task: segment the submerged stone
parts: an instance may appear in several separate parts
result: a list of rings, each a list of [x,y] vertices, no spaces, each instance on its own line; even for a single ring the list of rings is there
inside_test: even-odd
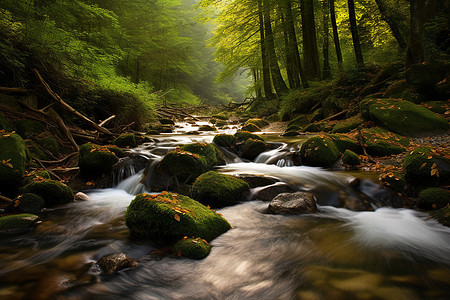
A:
[[[203,259],[207,257],[211,251],[211,247],[207,241],[203,239],[199,238],[188,238],[186,237],[176,243],[173,248],[177,256],[187,257],[193,259]]]
[[[268,209],[270,213],[277,214],[292,214],[313,213],[317,211],[317,207],[314,198],[313,194],[305,192],[299,192],[295,193],[283,193],[276,196],[270,203]]]
[[[131,258],[130,258],[123,253],[113,253],[111,254],[105,255],[100,258],[97,263],[97,264],[100,268],[102,270],[102,274],[107,275],[117,272],[124,269],[134,267],[136,266],[136,262]]]

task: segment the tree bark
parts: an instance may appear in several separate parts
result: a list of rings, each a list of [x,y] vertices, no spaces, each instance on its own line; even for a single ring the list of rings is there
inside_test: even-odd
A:
[[[278,96],[280,96],[288,91],[288,88],[282,77],[278,64],[277,55],[276,57],[275,47],[272,28],[271,22],[270,11],[271,13],[270,7],[267,0],[263,0],[264,22],[266,48],[269,59],[269,66],[275,90]]]
[[[300,82],[299,78],[298,73],[295,73],[295,62],[293,59],[292,51],[290,49],[289,44],[289,40],[286,19],[284,15],[283,10],[280,10],[280,15],[281,23],[283,27],[283,33],[285,52],[285,57],[286,71],[288,79],[289,87],[291,89],[295,89],[300,86]]]
[[[342,68],[343,61],[342,54],[337,26],[335,11],[335,9],[334,0],[330,0],[330,11],[331,21],[333,33],[333,38],[335,47],[339,70],[341,70],[342,72],[343,66]]]
[[[304,62],[304,66],[306,75],[308,79],[320,78],[320,66],[317,42],[315,25],[314,12],[313,0],[301,0],[301,10],[302,24],[303,40]]]
[[[380,12],[381,17],[388,25],[389,26],[394,37],[397,41],[399,45],[399,46],[402,50],[406,49],[407,45],[406,38],[402,33],[401,27],[395,19],[390,12],[388,7],[384,1],[382,0],[375,0],[376,3]]]
[[[263,13],[262,0],[258,0],[258,9],[259,23],[260,39],[261,53],[262,65],[263,87],[265,96],[267,99],[271,99],[275,98],[274,94],[273,94],[270,74],[270,70],[268,61],[268,57],[266,51],[266,47],[264,27],[264,18]]]
[[[324,29],[323,34],[324,41],[323,42],[323,73],[322,78],[325,79],[329,79],[331,76],[331,70],[329,62],[329,25],[328,21],[329,19],[329,6],[329,0],[323,0],[323,25]]]
[[[355,9],[354,0],[348,0],[349,18],[352,37],[354,48],[356,59],[356,61],[358,68],[364,68],[364,62],[361,49],[360,40],[357,27],[356,16]]]

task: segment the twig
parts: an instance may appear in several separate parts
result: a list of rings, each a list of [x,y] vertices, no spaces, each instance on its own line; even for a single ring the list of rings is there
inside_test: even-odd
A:
[[[59,160],[51,161],[47,161],[41,160],[42,163],[49,164],[57,164],[62,163],[78,153],[79,152],[74,152],[70,154],[63,158]]]
[[[108,122],[116,117],[116,115],[112,115],[106,119],[99,124],[100,127],[102,127]]]
[[[64,181],[61,178],[51,171],[44,166],[42,162],[38,159],[36,157],[32,156],[32,159],[36,161],[41,167],[51,175],[53,176],[60,181]]]

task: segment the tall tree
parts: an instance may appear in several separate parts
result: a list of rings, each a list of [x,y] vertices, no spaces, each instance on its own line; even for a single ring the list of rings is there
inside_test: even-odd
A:
[[[385,0],[375,0],[375,1],[380,12],[381,17],[389,26],[393,35],[397,41],[401,49],[406,49],[407,45],[406,38],[401,28],[401,26],[395,17],[391,12]]]
[[[364,63],[358,31],[357,25],[355,9],[354,0],[348,0],[348,4],[349,16],[350,26],[352,37],[353,43],[356,59],[356,61],[358,68],[364,68]]]
[[[341,48],[340,45],[339,35],[337,26],[335,10],[335,2],[334,0],[330,0],[330,14],[332,27],[333,33],[333,37],[336,53],[339,69],[342,70],[342,65],[343,61]]]
[[[327,79],[331,77],[331,72],[329,60],[329,27],[328,23],[329,17],[329,0],[323,0],[323,30],[324,28],[323,35],[323,73],[322,77],[323,79]]]
[[[313,0],[301,0],[301,14],[302,22],[303,44],[303,50],[304,66],[306,75],[308,79],[320,78],[320,66],[316,34],[316,29],[314,14],[314,9]]]
[[[263,82],[263,86],[265,97],[269,99],[273,99],[274,95],[272,90],[272,86],[270,73],[269,58],[266,47],[267,47],[265,30],[264,29],[264,20],[263,5],[262,0],[258,0],[258,10],[259,24],[260,42],[261,52],[262,68]]]

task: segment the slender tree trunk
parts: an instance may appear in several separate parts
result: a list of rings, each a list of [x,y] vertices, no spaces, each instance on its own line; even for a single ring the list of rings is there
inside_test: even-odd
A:
[[[387,23],[391,30],[394,37],[397,41],[399,45],[399,46],[402,50],[406,49],[407,45],[406,38],[402,33],[400,26],[390,12],[389,9],[386,4],[383,0],[375,0],[376,3],[380,12],[381,18]]]
[[[356,61],[358,68],[364,68],[364,62],[361,49],[360,40],[357,27],[354,0],[348,0],[349,17],[351,33],[352,33],[352,38],[355,52],[356,60]]]
[[[329,4],[329,0],[323,0],[323,24],[324,28],[323,35],[324,39],[323,44],[323,60],[324,58],[323,67],[323,73],[322,77],[323,79],[327,79],[331,77],[331,71],[329,61],[329,22],[328,24],[329,16],[329,12],[328,8]]]
[[[269,64],[268,60],[268,56],[266,52],[266,47],[264,27],[264,21],[262,4],[262,0],[258,0],[258,7],[259,23],[260,37],[261,49],[262,65],[263,85],[265,97],[268,99],[272,99],[276,97],[273,94],[271,81]]]
[[[256,96],[257,99],[261,99],[262,97],[262,92],[260,84],[259,71],[255,68],[253,68],[252,71],[252,73],[254,81]]]
[[[270,7],[267,0],[263,0],[264,22],[266,48],[266,50],[269,57],[269,65],[274,87],[276,92],[278,96],[280,96],[288,91],[288,88],[282,77],[278,64],[278,61],[276,55],[273,35],[271,23],[270,11]]]
[[[341,70],[342,72],[343,66],[342,68],[343,61],[342,54],[337,26],[335,11],[335,9],[334,0],[330,0],[330,10],[331,22],[332,26],[334,43],[335,47],[339,70]]]
[[[301,8],[302,24],[303,40],[304,62],[305,72],[308,79],[320,78],[320,66],[316,35],[314,13],[313,0],[300,0]]]
[[[292,10],[291,0],[283,0],[282,2],[284,5],[286,12],[286,26],[288,34],[289,48],[290,55],[292,55],[294,60],[294,74],[296,74],[294,78],[298,87],[300,87],[300,82],[298,82],[298,76],[300,76],[303,88],[308,88],[309,86],[301,61],[299,52],[298,48],[298,44],[295,30],[294,21]]]
[[[289,42],[286,19],[282,10],[280,10],[280,17],[283,28],[283,32],[285,51],[285,57],[286,71],[288,79],[289,87],[290,89],[294,89],[298,87],[300,82],[299,83],[298,73],[296,74],[294,69],[295,67],[295,62],[293,59],[292,51],[290,51]],[[298,82],[298,86],[295,78],[297,75]]]

